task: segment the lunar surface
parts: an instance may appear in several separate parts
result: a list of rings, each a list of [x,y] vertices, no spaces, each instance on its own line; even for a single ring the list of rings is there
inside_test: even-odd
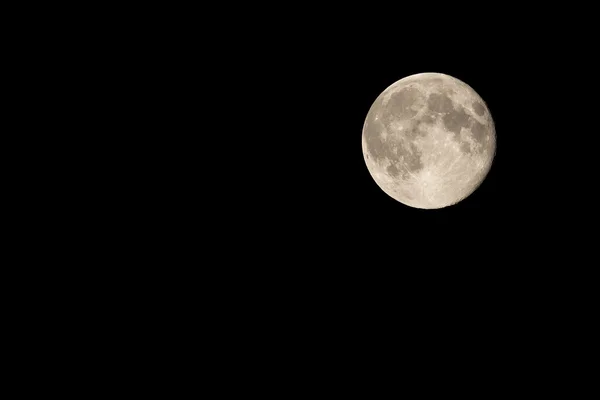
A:
[[[465,83],[448,75],[437,73],[423,73],[406,77],[392,84],[379,95],[369,110],[363,127],[362,142],[363,155],[370,174],[381,189],[395,200],[412,207],[424,209],[436,209],[456,204],[473,193],[483,181],[490,170],[496,151],[496,134],[493,120],[487,105],[473,89]]]

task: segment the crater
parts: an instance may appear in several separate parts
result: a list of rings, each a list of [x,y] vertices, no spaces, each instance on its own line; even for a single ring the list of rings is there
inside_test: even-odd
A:
[[[485,111],[485,107],[481,103],[476,101],[472,105],[474,112],[478,115],[482,117]]]

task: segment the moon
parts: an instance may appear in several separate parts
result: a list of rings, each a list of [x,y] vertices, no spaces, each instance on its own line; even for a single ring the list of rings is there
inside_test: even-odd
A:
[[[488,174],[496,153],[496,133],[494,123],[488,106],[473,88],[456,78],[442,73],[420,73],[403,78],[386,88],[376,99],[369,110],[364,123],[362,137],[362,149],[366,165],[376,184],[388,195],[407,206],[423,209],[437,209],[454,205],[471,195],[480,185]]]

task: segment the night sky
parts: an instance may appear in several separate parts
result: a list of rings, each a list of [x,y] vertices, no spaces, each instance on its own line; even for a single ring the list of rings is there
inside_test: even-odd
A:
[[[181,85],[193,99],[188,109],[199,117],[188,133],[203,149],[200,157],[194,145],[181,145],[190,154],[184,168],[187,183],[199,179],[198,186],[186,186],[192,201],[213,200],[219,212],[199,209],[192,214],[191,224],[216,226],[210,235],[219,242],[235,243],[237,251],[223,252],[224,261],[242,256],[250,263],[259,262],[266,278],[275,272],[300,285],[316,281],[334,283],[341,279],[356,285],[371,281],[383,286],[404,282],[461,282],[495,284],[518,281],[528,283],[565,274],[564,265],[586,265],[582,250],[591,249],[587,229],[594,217],[593,175],[595,129],[585,122],[594,116],[594,101],[586,101],[596,84],[592,55],[573,43],[585,44],[585,35],[572,30],[569,41],[551,20],[536,19],[537,26],[518,14],[496,19],[488,9],[486,17],[461,24],[438,13],[440,29],[425,29],[435,24],[392,22],[383,13],[366,20],[314,13],[303,14],[306,18],[273,19],[263,26],[238,28],[230,39],[205,34],[197,44],[199,58],[188,55],[196,78]],[[497,137],[496,157],[487,178],[475,192],[456,205],[437,210],[417,210],[393,200],[377,186],[366,167],[361,146],[362,126],[371,104],[382,91],[397,80],[421,72],[438,72],[454,76],[471,86],[485,100],[494,119]],[[215,183],[215,189],[206,190],[207,183]]]

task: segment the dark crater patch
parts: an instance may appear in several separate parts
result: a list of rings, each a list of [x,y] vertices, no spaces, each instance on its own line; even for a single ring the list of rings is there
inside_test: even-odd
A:
[[[458,135],[462,127],[466,128],[469,126],[471,118],[466,113],[462,106],[457,110],[453,110],[445,115],[444,115],[442,119],[445,126],[448,130]]]
[[[418,110],[413,109],[413,107],[418,101],[421,95],[421,94],[418,90],[411,87],[407,87],[391,95],[385,107],[384,113],[388,122],[395,120],[403,120],[411,118],[417,114]]]
[[[462,142],[461,143],[460,148],[463,153],[470,154],[471,152],[471,148],[469,143],[465,141],[464,141]]]
[[[473,119],[471,119],[471,130],[473,138],[476,142],[483,145],[486,140],[487,137],[486,126]]]
[[[431,93],[428,98],[428,102],[429,110],[433,112],[439,113],[443,113],[448,112],[453,110],[452,100],[446,95],[438,93]]]
[[[485,110],[484,106],[479,102],[474,102],[472,106],[474,111],[477,115],[481,116],[484,114]]]

